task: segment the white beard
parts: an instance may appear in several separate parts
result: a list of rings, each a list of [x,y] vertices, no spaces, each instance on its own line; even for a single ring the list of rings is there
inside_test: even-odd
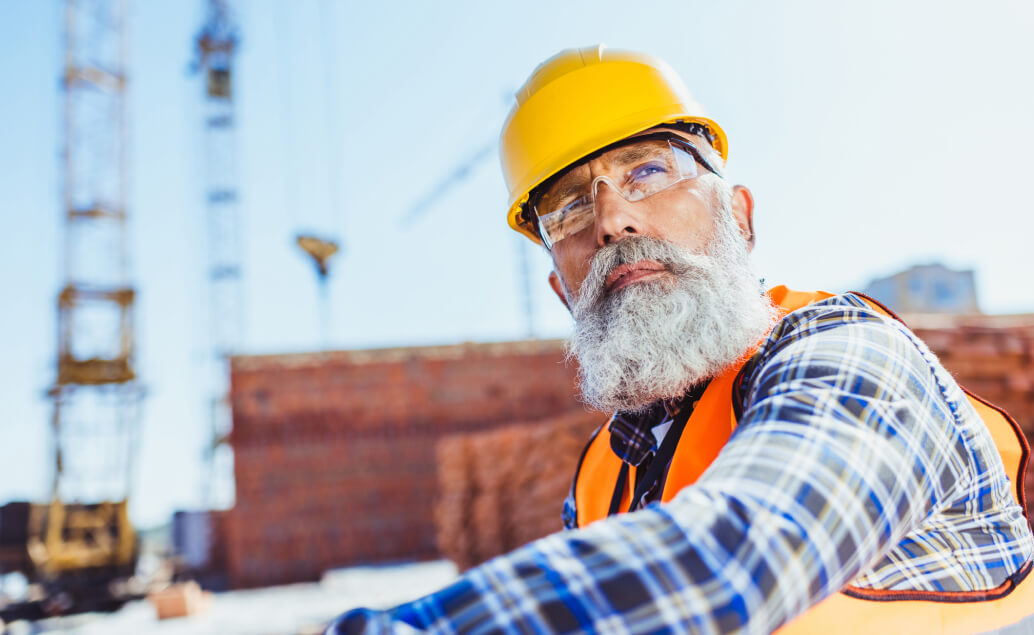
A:
[[[660,399],[677,398],[702,381],[713,378],[745,355],[769,330],[778,318],[778,312],[762,289],[750,263],[748,248],[726,204],[717,206],[716,232],[704,254],[696,254],[663,240],[635,235],[598,250],[572,310],[576,328],[567,355],[578,359],[582,398],[589,406],[602,411],[641,411]],[[649,259],[660,263],[676,278],[634,283],[608,296],[604,294],[606,276],[615,266]]]

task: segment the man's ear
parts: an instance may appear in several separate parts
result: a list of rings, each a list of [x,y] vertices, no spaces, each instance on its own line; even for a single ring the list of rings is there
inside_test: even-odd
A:
[[[731,201],[731,209],[733,216],[737,223],[744,238],[748,244],[748,250],[751,251],[755,245],[755,235],[753,225],[753,218],[754,202],[752,194],[747,187],[740,185],[734,185]]]
[[[555,270],[550,272],[548,279],[551,286],[555,293],[567,309],[571,312],[571,308],[568,302],[562,283],[558,274],[557,274]]]

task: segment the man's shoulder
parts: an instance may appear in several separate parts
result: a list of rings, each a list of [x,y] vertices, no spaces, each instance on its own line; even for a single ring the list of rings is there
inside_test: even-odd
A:
[[[887,310],[857,292],[845,292],[811,303],[790,312],[777,322],[762,348],[768,348],[777,343],[833,332],[857,331],[866,333],[881,332],[911,339],[909,329]]]
[[[845,376],[861,369],[879,367],[889,373],[925,375],[935,362],[920,339],[890,313],[858,293],[849,292],[818,300],[790,312],[778,321],[740,372],[741,388],[765,377],[801,377],[819,374],[828,375],[832,369]]]
[[[821,387],[824,382],[872,393],[881,392],[891,394],[903,386],[919,386],[935,375],[948,384],[951,376],[938,372],[939,363],[923,342],[891,313],[858,293],[849,292],[821,299],[796,309],[782,317],[741,370],[738,378],[737,393],[744,399],[759,389],[762,393],[775,386],[805,380],[813,387]]]

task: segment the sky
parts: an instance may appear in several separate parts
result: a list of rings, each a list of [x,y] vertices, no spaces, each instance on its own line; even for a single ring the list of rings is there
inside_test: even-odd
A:
[[[565,337],[571,320],[546,284],[550,260],[505,225],[505,190],[494,151],[472,165],[463,178],[417,209],[460,166],[496,140],[515,91],[536,65],[562,49],[599,43],[657,54],[671,64],[730,137],[729,176],[755,193],[756,266],[769,283],[841,291],[922,262],[975,270],[980,306],[990,313],[1034,312],[1032,284],[1034,219],[1027,192],[1034,163],[1034,85],[1028,78],[1034,51],[1034,6],[1022,0],[954,1],[697,0],[628,2],[364,2],[324,0],[236,0],[241,43],[236,59],[237,153],[243,263],[242,353],[269,353],[517,339],[529,336],[522,292],[526,257],[531,280],[532,332],[537,337]],[[201,79],[190,71],[203,2],[129,0],[129,247],[137,300],[137,369],[146,393],[142,406],[131,506],[132,519],[145,526],[163,523],[172,511],[202,506],[202,451],[208,435],[208,343]],[[55,378],[56,298],[61,280],[62,9],[58,0],[0,0],[0,192],[0,281],[4,288],[0,333],[0,500],[46,500],[51,472],[48,388]],[[323,332],[316,276],[293,240],[303,230],[338,238],[343,246],[328,283],[330,333]]]

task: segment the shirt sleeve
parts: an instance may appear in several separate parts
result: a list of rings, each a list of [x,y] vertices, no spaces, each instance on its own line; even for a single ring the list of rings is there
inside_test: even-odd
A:
[[[956,425],[955,405],[946,396],[931,354],[906,329],[863,306],[824,306],[798,311],[783,319],[745,370],[742,413],[737,430],[711,466],[696,483],[683,489],[672,501],[543,538],[471,570],[443,590],[387,612],[360,610],[343,615],[327,632],[408,632],[412,629],[439,632],[661,632],[673,629],[704,633],[769,633],[850,582],[934,511],[944,507],[969,478],[967,441]]]

